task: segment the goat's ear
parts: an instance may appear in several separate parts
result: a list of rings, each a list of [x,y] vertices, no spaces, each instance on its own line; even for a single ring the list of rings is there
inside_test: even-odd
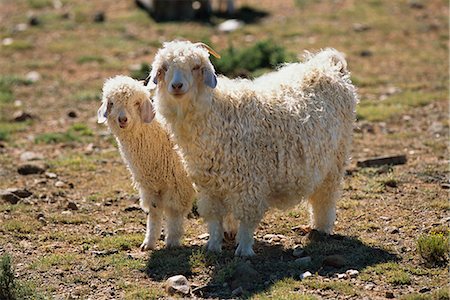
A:
[[[206,85],[212,88],[215,88],[217,84],[217,79],[216,75],[213,70],[212,70],[209,68],[203,68],[202,70],[203,76],[203,80]]]
[[[146,100],[141,104],[140,111],[141,109],[140,113],[142,122],[146,123],[150,123],[154,118],[155,117],[155,113],[153,109],[153,105],[151,104],[150,100]]]
[[[98,120],[96,121],[99,123],[104,123],[107,119],[107,101],[103,101],[103,102],[99,109],[98,108],[97,116]]]

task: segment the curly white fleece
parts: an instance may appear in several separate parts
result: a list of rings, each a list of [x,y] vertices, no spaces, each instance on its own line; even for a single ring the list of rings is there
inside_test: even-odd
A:
[[[187,165],[187,170],[199,191],[199,211],[208,223],[210,235],[207,249],[221,251],[222,219],[230,212],[240,222],[237,240],[239,244],[236,255],[252,255],[253,233],[268,207],[287,208],[307,198],[311,207],[312,228],[331,233],[335,219],[335,201],[339,196],[344,168],[348,158],[358,98],[346,67],[346,61],[340,53],[333,49],[327,49],[314,55],[310,54],[303,63],[288,64],[275,71],[254,80],[232,79],[220,76],[215,90],[206,86],[197,77],[185,96],[175,97],[168,92],[167,78],[160,76],[155,97],[157,111],[163,116]],[[171,68],[181,68],[187,70],[199,64],[206,68],[212,68],[207,51],[188,42],[176,41],[165,44],[158,52],[153,63],[153,72],[171,72]]]
[[[107,117],[107,122],[111,132],[115,135],[121,155],[131,173],[134,183],[140,194],[140,205],[148,214],[146,237],[141,247],[144,250],[154,248],[161,232],[161,224],[164,213],[167,223],[166,242],[167,246],[178,246],[183,230],[183,219],[188,213],[192,205],[194,190],[192,184],[168,134],[159,123],[155,120],[148,124],[142,122],[140,118],[139,109],[143,102],[151,100],[148,89],[141,83],[129,77],[123,76],[116,76],[106,81],[103,88],[103,102],[111,102],[112,106]],[[119,128],[117,121],[117,115],[120,110],[125,112],[128,119],[126,128]]]

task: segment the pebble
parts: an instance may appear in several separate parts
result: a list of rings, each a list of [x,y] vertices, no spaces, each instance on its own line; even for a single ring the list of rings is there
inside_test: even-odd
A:
[[[341,255],[329,255],[331,256],[327,256],[323,261],[323,264],[326,265],[338,268],[343,266],[347,263],[346,262],[345,258]]]
[[[302,280],[304,279],[312,276],[312,273],[308,271],[305,272],[300,275],[300,279]]]
[[[310,256],[305,256],[307,257],[302,257],[295,260],[294,262],[301,267],[309,266],[311,264],[312,260]]]
[[[393,292],[387,291],[386,290],[385,297],[389,299],[395,298],[395,294],[394,296]]]
[[[67,114],[68,117],[73,118],[77,118],[78,116],[78,114],[74,111],[69,111]]]
[[[33,152],[31,151],[25,151],[27,152],[23,152],[20,156],[20,160],[23,161],[27,161],[42,160],[44,158],[42,154]]]
[[[366,31],[370,29],[370,26],[366,24],[356,23],[355,22],[352,26],[354,31],[357,32],[361,32]]]
[[[337,276],[338,279],[347,279],[348,277],[349,276],[345,273],[338,273]]]
[[[39,81],[41,78],[41,74],[36,71],[31,71],[27,73],[25,77],[26,77],[27,80],[32,82],[33,83]]]
[[[364,288],[366,290],[373,290],[375,288],[375,284],[371,283],[369,283],[365,285]]]
[[[4,38],[2,41],[2,45],[4,46],[8,46],[12,44],[13,44],[14,41],[13,38],[7,37],[9,38]]]
[[[71,201],[70,200],[67,206],[68,209],[73,210],[78,210],[78,208],[77,204]]]
[[[34,164],[22,164],[24,165],[20,165],[17,170],[20,175],[24,175],[41,174],[45,172],[46,166],[42,165]]]
[[[5,201],[11,204],[17,204],[20,200],[20,198],[14,194],[10,192],[4,191],[0,191],[0,198]]]
[[[298,246],[295,246],[293,252],[293,256],[297,257],[301,257],[304,256],[305,252],[305,251],[300,245],[296,245]]]
[[[422,287],[419,291],[419,293],[426,293],[431,291],[431,288],[427,287]]]
[[[358,276],[359,272],[359,271],[352,269],[350,269],[346,271],[346,273],[350,278],[354,278]]]
[[[34,15],[30,16],[28,21],[29,25],[33,26],[37,26],[41,24],[39,23],[41,23],[39,18],[36,16],[32,16]]]
[[[179,294],[184,295],[188,295],[190,292],[190,285],[186,277],[182,275],[176,275],[167,279],[165,284],[166,290],[170,295]]]
[[[58,181],[54,183],[55,187],[62,188],[66,186],[66,184],[62,181]]]
[[[106,17],[105,18],[105,13],[100,11],[101,12],[96,12],[93,19],[95,23],[101,23],[105,21]]]
[[[34,119],[34,117],[30,114],[26,112],[22,111],[16,111],[13,115],[13,119],[11,119],[15,122],[25,122],[25,121]]]
[[[198,238],[201,239],[206,239],[210,236],[209,235],[208,233],[206,233],[199,235]]]
[[[47,178],[51,179],[55,179],[57,178],[57,174],[50,172],[46,172],[45,174]]]
[[[282,241],[280,240],[287,238],[283,235],[279,234],[267,234],[263,236],[263,239],[269,242],[269,243],[273,242],[277,242]]]
[[[245,23],[236,19],[230,19],[228,20],[227,20],[218,25],[217,29],[222,32],[231,32],[243,27],[244,24]]]

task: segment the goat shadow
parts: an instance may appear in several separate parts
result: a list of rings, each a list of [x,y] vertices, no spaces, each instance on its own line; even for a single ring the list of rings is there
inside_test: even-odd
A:
[[[234,257],[234,245],[226,244],[221,254],[207,253],[202,246],[185,246],[175,249],[160,249],[152,252],[147,263],[146,272],[151,279],[158,281],[165,281],[168,277],[182,274],[195,284],[192,290],[193,296],[205,298],[232,298],[232,291],[239,286],[244,286],[244,293],[240,298],[248,298],[258,293],[267,291],[277,282],[287,278],[299,279],[302,273],[309,271],[313,274],[317,273],[322,276],[332,277],[338,273],[342,273],[349,269],[361,270],[375,264],[399,260],[398,256],[383,249],[365,244],[355,237],[339,235],[335,235],[306,244],[303,248],[307,256],[312,258],[311,264],[301,268],[295,261],[296,257],[292,256],[292,249],[286,249],[281,245],[275,245],[262,241],[256,241],[254,247],[257,256],[249,258],[242,258]],[[332,267],[324,264],[324,259],[332,255],[340,255],[339,266]],[[208,282],[195,287],[197,276],[211,278]]]

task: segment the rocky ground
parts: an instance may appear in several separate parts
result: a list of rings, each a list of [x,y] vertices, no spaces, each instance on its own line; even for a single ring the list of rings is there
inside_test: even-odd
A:
[[[448,299],[447,285],[449,279],[445,260],[426,261],[419,252],[418,242],[421,237],[448,236],[448,132],[448,1],[279,1],[237,1],[238,7],[245,5],[266,12],[265,17],[230,33],[222,33],[214,27],[224,20],[215,16],[210,23],[155,23],[130,1],[75,1],[21,0],[3,3],[0,7],[0,198],[0,255],[11,254],[17,279],[34,286],[35,296],[59,299],[134,299],[167,298],[173,290],[180,296],[204,298],[367,299]],[[249,46],[259,40],[269,38],[294,53],[332,46],[346,53],[353,79],[361,95],[351,160],[345,179],[343,196],[339,202],[335,236],[325,237],[309,231],[307,209],[303,204],[287,211],[270,211],[256,230],[256,257],[248,259],[233,258],[233,242],[227,242],[222,255],[207,254],[202,247],[207,241],[206,228],[194,209],[186,223],[186,234],[182,249],[165,250],[161,240],[156,251],[143,252],[138,249],[145,233],[145,215],[139,208],[137,195],[117,151],[115,142],[104,126],[95,123],[103,79],[116,74],[136,75],[142,63],[149,64],[161,41],[175,38],[209,41],[220,53],[230,45]],[[399,155],[407,159],[401,164],[364,167],[357,163],[374,157]],[[166,288],[166,279],[182,274],[190,286],[180,276],[171,290]]]

